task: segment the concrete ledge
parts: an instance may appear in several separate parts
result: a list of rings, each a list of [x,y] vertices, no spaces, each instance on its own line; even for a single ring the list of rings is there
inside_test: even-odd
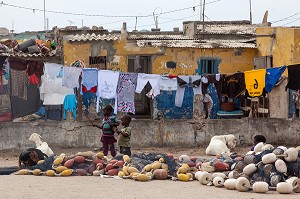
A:
[[[232,134],[237,136],[239,145],[251,145],[253,136],[257,134],[262,134],[266,136],[268,142],[277,145],[300,145],[300,120],[278,119],[267,118],[263,119],[245,118],[247,119],[211,120],[204,121],[205,125],[197,123],[192,124],[187,120],[167,120],[163,121],[149,120],[133,120],[131,124],[133,128],[132,139],[132,147],[206,147],[213,135]],[[0,150],[9,149],[20,149],[34,146],[28,139],[33,132],[39,133],[50,146],[66,148],[76,147],[88,147],[92,148],[101,146],[100,138],[101,132],[99,129],[91,127],[89,122],[78,122],[74,121],[70,122],[43,122],[25,123],[0,122]]]

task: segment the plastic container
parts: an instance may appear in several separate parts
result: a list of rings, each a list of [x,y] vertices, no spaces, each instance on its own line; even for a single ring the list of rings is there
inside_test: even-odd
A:
[[[221,105],[221,110],[224,111],[234,111],[235,109],[235,103],[233,102],[223,102]]]

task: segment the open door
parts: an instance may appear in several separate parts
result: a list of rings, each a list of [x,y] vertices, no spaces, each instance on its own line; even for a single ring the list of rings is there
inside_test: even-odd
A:
[[[147,118],[150,118],[150,112],[151,114],[150,107],[150,100],[147,96],[146,98],[146,93],[150,91],[151,87],[149,83],[148,83],[140,94],[136,93],[135,94],[135,109],[136,111],[135,115]],[[141,73],[147,73],[147,74],[151,73],[151,57],[149,56],[129,56],[128,59],[128,72]]]

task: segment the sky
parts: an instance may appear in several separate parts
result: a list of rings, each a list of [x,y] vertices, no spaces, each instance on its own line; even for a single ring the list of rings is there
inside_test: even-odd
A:
[[[55,26],[62,27],[73,25],[80,27],[83,25],[88,27],[97,26],[102,26],[106,29],[111,30],[120,30],[123,22],[127,22],[127,29],[134,30],[136,25],[136,30],[149,30],[155,27],[153,13],[157,16],[158,26],[163,31],[171,30],[175,27],[182,29],[182,21],[192,21],[200,19],[200,0],[98,0],[45,0],[45,6],[47,11],[64,12],[76,14],[95,15],[99,16],[90,16],[63,14],[46,12],[46,17],[49,23],[49,29]],[[44,9],[44,0],[2,0],[3,4],[0,3],[0,12],[1,14],[0,27],[5,27],[16,32],[44,30],[44,13],[36,9]],[[300,0],[251,0],[252,4],[252,9],[253,23],[261,23],[266,10],[270,11],[269,12],[268,22],[274,22],[271,26],[300,26]],[[219,21],[242,20],[249,20],[250,5],[249,0],[206,0],[205,13],[205,20]],[[13,6],[25,7],[30,9],[22,9]]]

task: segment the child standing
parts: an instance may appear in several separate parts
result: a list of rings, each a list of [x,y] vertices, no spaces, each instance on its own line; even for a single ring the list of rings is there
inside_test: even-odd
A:
[[[116,132],[119,134],[118,137],[118,145],[120,148],[120,153],[124,154],[125,155],[131,156],[131,149],[130,151],[131,145],[130,141],[131,135],[131,129],[132,129],[129,125],[131,121],[131,116],[126,114],[121,119],[121,123],[123,127],[120,131]]]
[[[103,113],[103,117],[102,126],[94,125],[94,124],[92,125],[99,128],[103,130],[102,131],[101,141],[103,145],[103,153],[106,157],[108,154],[108,150],[110,150],[111,155],[113,158],[116,154],[114,143],[118,141],[115,139],[114,134],[117,130],[117,126],[119,125],[119,121],[117,119],[113,114],[112,116],[113,110],[113,109],[111,105],[108,105],[104,107],[102,111]]]

